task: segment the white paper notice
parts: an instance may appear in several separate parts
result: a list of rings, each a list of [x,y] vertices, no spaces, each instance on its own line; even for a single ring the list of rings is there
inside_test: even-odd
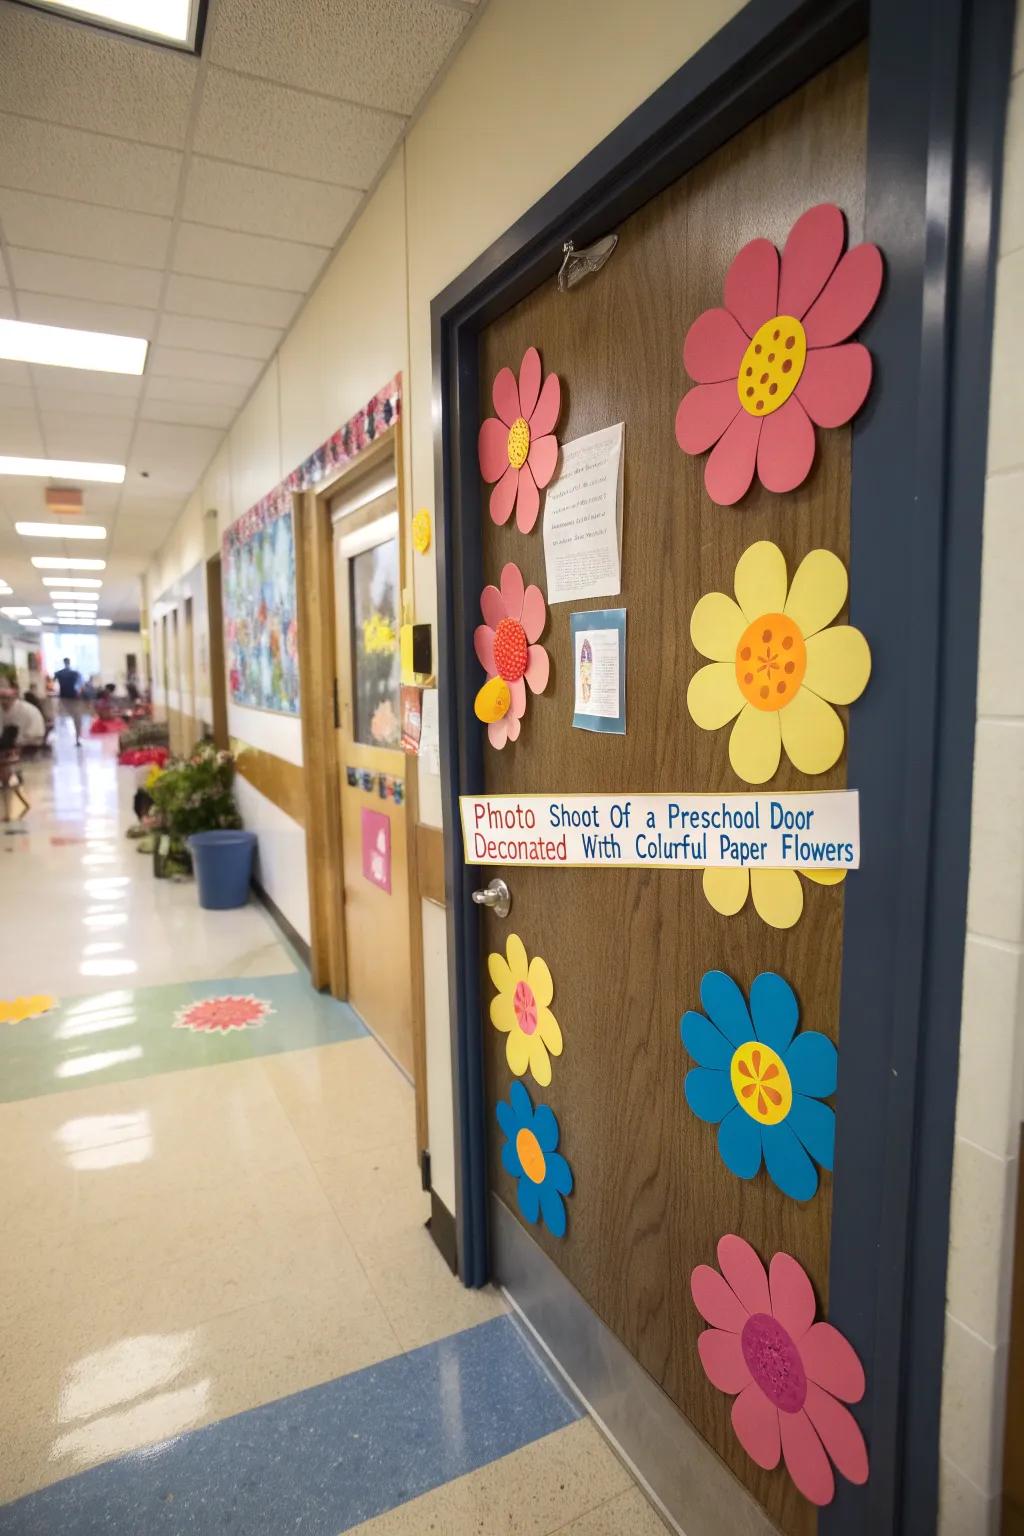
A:
[[[621,554],[623,486],[623,423],[561,445],[561,463],[557,477],[546,489],[543,528],[548,604],[615,595],[621,591]]]
[[[439,746],[439,718],[438,703],[439,697],[437,688],[424,688],[422,698],[421,731],[419,751],[420,760],[424,764],[426,771],[436,775],[440,775]]]
[[[620,713],[620,636],[617,630],[596,629],[577,631],[575,666],[576,686],[575,715],[617,719]]]

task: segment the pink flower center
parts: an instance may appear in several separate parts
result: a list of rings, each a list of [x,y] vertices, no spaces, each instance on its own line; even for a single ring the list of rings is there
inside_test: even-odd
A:
[[[769,1314],[753,1314],[748,1318],[741,1335],[741,1347],[744,1360],[755,1382],[773,1405],[783,1412],[796,1413],[803,1407],[807,1392],[807,1379],[799,1351],[788,1332]]]
[[[527,668],[528,644],[524,628],[519,621],[504,617],[499,623],[495,631],[494,644],[494,658],[498,674],[508,683],[522,678]]]
[[[532,990],[527,983],[520,981],[516,986],[513,998],[513,1007],[519,1027],[524,1034],[531,1036],[537,1029],[538,1019],[537,1004]]]

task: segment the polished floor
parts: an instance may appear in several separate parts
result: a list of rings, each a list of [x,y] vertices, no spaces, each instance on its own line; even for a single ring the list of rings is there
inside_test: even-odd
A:
[[[111,739],[95,738],[76,751],[69,732],[27,776],[31,813],[0,838],[0,1536],[282,1536],[508,1533],[512,1536],[655,1536],[665,1528],[580,1408],[540,1363],[495,1291],[468,1292],[450,1275],[423,1226],[428,1210],[415,1161],[413,1091],[349,1009],[311,991],[303,968],[261,908],[200,914],[193,886],[154,880],[150,861],[125,839],[135,774],[117,768]]]

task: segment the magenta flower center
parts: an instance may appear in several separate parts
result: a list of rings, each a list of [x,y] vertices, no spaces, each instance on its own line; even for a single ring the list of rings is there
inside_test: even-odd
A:
[[[538,1020],[537,1006],[534,994],[526,982],[519,981],[516,986],[513,998],[513,1006],[518,1025],[523,1033],[530,1036],[536,1031]]]
[[[753,1314],[748,1318],[741,1335],[741,1347],[744,1360],[754,1381],[773,1405],[783,1412],[796,1413],[803,1407],[807,1392],[807,1379],[798,1348],[786,1330],[769,1314]]]
[[[528,657],[528,644],[525,631],[520,622],[506,617],[500,621],[494,633],[494,659],[498,674],[508,683],[522,678],[526,670]]]

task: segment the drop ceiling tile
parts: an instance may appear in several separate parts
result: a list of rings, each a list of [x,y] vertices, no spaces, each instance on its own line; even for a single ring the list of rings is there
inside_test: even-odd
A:
[[[163,308],[169,313],[276,326],[283,329],[289,325],[303,299],[301,294],[244,284],[238,284],[171,273],[169,277]]]
[[[361,191],[195,156],[189,164],[182,215],[188,220],[245,232],[267,235],[330,247],[334,245],[361,201]]]
[[[11,319],[16,318],[13,300],[10,289],[3,287],[0,290],[0,318]]]
[[[206,226],[182,223],[178,231],[172,263],[175,272],[224,280],[227,276],[240,282],[303,293],[308,290],[329,252],[314,246],[213,229]]]
[[[33,382],[28,365],[23,363],[4,360],[0,360],[0,384],[8,384],[23,388],[31,388]]]
[[[165,520],[150,522],[140,519],[125,521],[119,518],[112,540],[112,546],[120,556],[147,559],[157,553],[172,530],[175,521],[175,517]]]
[[[236,406],[229,406],[182,401],[147,399],[139,410],[141,419],[181,424],[205,426],[225,430],[231,425],[237,410]]]
[[[343,185],[365,188],[372,182],[402,130],[404,119],[395,115],[314,96],[263,81],[240,77],[211,67],[204,86],[193,144],[195,151],[252,166]]]
[[[222,439],[222,433],[216,429],[142,421],[138,425],[129,463],[129,482],[136,473],[149,470],[150,485],[159,485],[164,494],[180,491],[186,494],[190,492]]]
[[[19,288],[18,295],[20,318],[33,323],[75,328],[151,339],[158,319],[157,311],[153,309],[142,309],[50,294],[36,294]]]
[[[83,381],[95,377],[90,374],[83,374],[79,376],[83,382],[80,388],[48,387],[44,384],[36,386],[36,395],[41,410],[45,413],[101,414],[130,420],[134,418],[138,408],[137,397],[103,392],[107,380],[97,381],[99,388],[95,389]],[[61,370],[62,375],[67,371]]]
[[[249,385],[221,381],[205,380],[201,381],[164,376],[147,376],[145,402],[160,401],[189,402],[219,405],[236,409],[242,404],[249,390]]]
[[[134,426],[134,421],[122,417],[65,413],[44,412],[42,416],[43,431],[48,453],[51,457],[115,463],[125,462]]]
[[[182,155],[177,151],[129,142],[3,113],[0,117],[0,186],[37,192],[146,213],[170,215],[174,210]]]
[[[15,288],[43,294],[53,294],[156,309],[160,301],[161,274],[153,270],[120,265],[116,263],[11,247],[8,256]]]
[[[134,266],[163,268],[166,263],[172,224],[169,219],[0,187],[0,223],[7,244],[72,255],[108,260],[115,253],[118,260]]]
[[[151,352],[147,371],[154,376],[237,383],[249,385],[254,382],[263,367],[259,360],[199,351],[176,349],[164,346],[154,346]]]
[[[39,457],[46,456],[46,450],[40,432],[35,409],[7,409],[0,418],[0,455]],[[0,497],[4,493],[0,487]]]
[[[88,371],[45,365],[31,365],[32,380],[39,391],[67,390],[77,392],[89,388],[91,381],[96,380],[96,391],[105,396],[116,395],[128,400],[136,400],[142,392],[143,377],[108,373],[98,376]]]
[[[7,110],[54,122],[160,145],[180,147],[184,142],[199,60],[169,49],[146,46],[101,30],[5,5],[0,10],[0,97]]]
[[[158,340],[162,345],[205,351],[215,351],[230,355],[267,360],[273,352],[284,333],[279,329],[263,326],[182,316],[165,312],[160,321]]]
[[[4,384],[0,384],[0,410],[23,410],[30,411],[35,409],[35,397],[31,388]]]
[[[170,496],[158,494],[141,495],[135,490],[124,494],[118,514],[119,523],[143,518],[153,521],[165,522],[176,517],[182,508],[183,498],[179,495]]]

